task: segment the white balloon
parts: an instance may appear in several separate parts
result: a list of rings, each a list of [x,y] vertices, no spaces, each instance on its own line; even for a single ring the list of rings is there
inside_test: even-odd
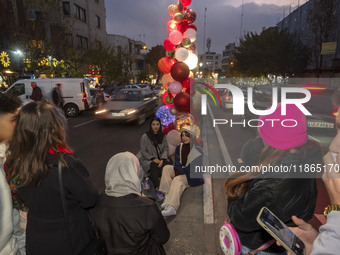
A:
[[[190,52],[188,58],[184,61],[183,62],[188,65],[189,69],[192,70],[196,68],[198,63],[198,58],[196,54]]]
[[[189,51],[185,48],[181,47],[177,49],[175,53],[175,58],[179,61],[183,62],[184,61],[188,58],[189,54]]]
[[[181,141],[181,139],[180,132],[176,130],[171,130],[167,135],[166,137],[168,144],[176,147]]]
[[[189,38],[191,42],[194,42],[196,39],[197,34],[196,30],[192,28],[189,28],[184,32],[183,37],[185,38]]]

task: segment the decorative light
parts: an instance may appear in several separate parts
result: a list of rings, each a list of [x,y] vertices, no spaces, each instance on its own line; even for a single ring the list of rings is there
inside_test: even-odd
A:
[[[196,54],[190,52],[188,58],[183,62],[187,64],[190,70],[192,70],[196,68],[198,63],[198,58]]]
[[[164,105],[157,110],[156,115],[161,121],[161,124],[165,126],[167,126],[174,121],[175,117],[175,116],[170,113],[170,107],[165,105]]]

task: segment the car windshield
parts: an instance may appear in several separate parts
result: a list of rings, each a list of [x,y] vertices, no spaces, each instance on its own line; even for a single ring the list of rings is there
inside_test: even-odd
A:
[[[135,90],[120,90],[113,96],[113,100],[120,101],[140,101],[144,99],[144,97],[141,91]]]

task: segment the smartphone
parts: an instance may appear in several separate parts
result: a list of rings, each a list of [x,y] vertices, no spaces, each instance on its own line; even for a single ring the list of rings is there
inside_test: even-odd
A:
[[[294,255],[305,255],[305,246],[303,242],[280,220],[267,208],[263,207],[259,213],[257,217],[257,222],[274,238],[289,252]]]

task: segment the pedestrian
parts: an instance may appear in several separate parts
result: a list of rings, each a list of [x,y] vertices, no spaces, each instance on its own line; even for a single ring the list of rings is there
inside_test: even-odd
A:
[[[162,174],[163,167],[167,164],[171,164],[168,160],[168,145],[164,131],[163,133],[161,122],[159,118],[155,117],[150,120],[149,130],[141,137],[140,145],[141,149],[141,155],[140,162],[146,177],[143,185],[145,190],[149,190],[151,182],[156,190],[157,198],[158,201],[163,201],[164,197],[162,193],[158,191],[160,183],[160,178]]]
[[[306,116],[294,105],[287,105],[287,110],[286,115],[281,115],[281,103],[272,114],[260,116],[258,129],[260,137],[257,137],[247,142],[242,149],[240,162],[245,166],[252,167],[254,171],[247,173],[240,172],[233,175],[228,178],[225,183],[226,192],[228,196],[228,215],[238,234],[242,245],[242,254],[253,251],[264,245],[269,246],[263,251],[256,254],[285,254],[284,249],[275,244],[269,245],[273,238],[257,223],[256,218],[261,208],[265,206],[281,219],[286,225],[290,226],[294,225],[291,218],[294,214],[307,221],[312,218],[316,204],[316,198],[317,194],[315,176],[306,175],[293,176],[282,171],[273,173],[269,172],[261,174],[261,170],[256,171],[256,166],[261,169],[265,166],[280,167],[285,166],[289,167],[311,165],[322,156],[319,144],[315,142],[311,142],[307,140],[307,123]],[[295,120],[295,127],[286,127],[280,124],[286,119]],[[273,124],[272,120],[276,120]]]
[[[34,101],[41,101],[42,99],[42,94],[41,89],[37,86],[36,82],[31,82],[32,92],[31,99]]]
[[[164,167],[159,190],[165,194],[165,200],[161,207],[163,216],[169,216],[176,215],[180,205],[181,196],[186,188],[201,185],[204,183],[203,178],[199,177],[197,178],[193,178],[190,173],[190,169],[194,169],[196,165],[201,167],[202,163],[203,151],[196,139],[196,130],[190,126],[186,126],[181,129],[181,139],[182,143],[176,147],[174,165],[168,165]]]
[[[18,210],[13,207],[12,202],[11,191],[6,179],[6,175],[4,169],[4,162],[6,159],[6,153],[8,141],[11,139],[13,134],[19,107],[21,106],[21,102],[18,97],[10,94],[0,93],[0,254],[11,254],[16,255],[25,254],[25,234],[24,230],[20,228],[20,215]]]
[[[62,94],[62,89],[61,91],[62,84],[59,83],[58,82],[52,92],[52,98],[53,104],[57,107],[61,109],[63,108],[64,102]]]
[[[104,93],[101,89],[100,86],[96,85],[97,90],[94,96],[96,100],[96,103],[99,109],[100,109],[105,102]]]
[[[77,157],[72,152],[66,142],[65,132],[53,106],[45,102],[31,102],[20,109],[12,140],[10,141],[8,157],[6,162],[8,179],[18,178],[19,186],[15,188],[18,195],[29,209],[27,218],[26,251],[28,255],[42,255],[49,254],[54,255],[69,254],[71,246],[74,254],[78,254],[95,238],[89,215],[88,209],[95,205],[98,195],[94,187],[89,180],[89,175],[86,169]],[[65,195],[65,203],[69,215],[65,217],[63,208],[58,176],[58,164],[62,166],[62,176]],[[70,233],[72,240],[68,240],[65,220],[68,219]]]
[[[140,187],[141,183],[139,178],[140,166],[139,162],[136,156],[129,152],[115,154],[109,161],[106,167],[105,178],[105,193],[101,194],[96,207],[92,212],[96,223],[100,226],[102,233],[107,245],[108,255],[118,254],[135,255],[145,255],[150,254],[157,255],[165,254],[163,246],[169,239],[170,233],[166,223],[157,206],[151,199],[141,196],[141,192]]]

